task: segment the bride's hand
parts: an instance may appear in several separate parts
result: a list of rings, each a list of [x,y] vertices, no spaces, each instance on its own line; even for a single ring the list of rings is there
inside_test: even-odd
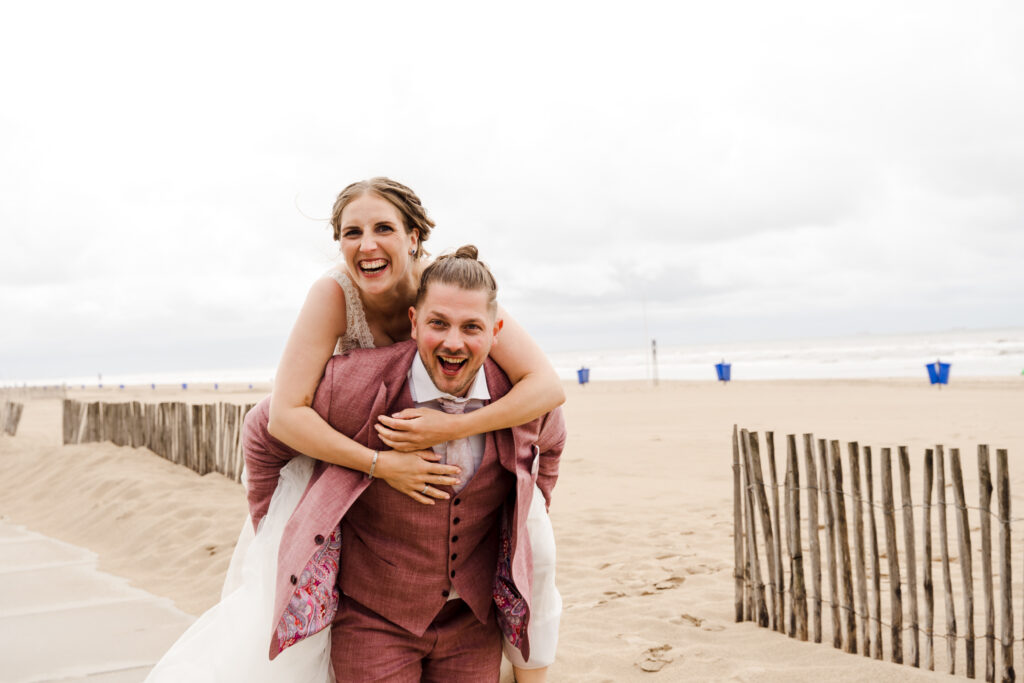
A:
[[[418,450],[409,452],[387,451],[380,452],[374,476],[383,480],[394,489],[423,504],[434,504],[434,499],[449,499],[450,495],[437,487],[459,484],[458,474],[462,471],[457,466],[441,464],[439,455],[429,450]]]
[[[435,445],[466,436],[457,432],[456,428],[458,416],[426,408],[409,408],[389,416],[379,415],[380,424],[374,425],[382,441],[395,450],[408,451],[427,449]]]

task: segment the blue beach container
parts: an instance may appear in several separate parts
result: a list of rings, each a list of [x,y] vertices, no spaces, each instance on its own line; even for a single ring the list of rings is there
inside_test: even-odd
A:
[[[927,371],[931,385],[948,385],[950,368],[950,363],[945,363],[938,361],[926,365]]]
[[[577,370],[578,382],[580,385],[584,385],[589,382],[589,368],[583,367]]]
[[[723,362],[715,365],[716,372],[718,380],[724,382],[729,382],[731,379],[731,364]]]

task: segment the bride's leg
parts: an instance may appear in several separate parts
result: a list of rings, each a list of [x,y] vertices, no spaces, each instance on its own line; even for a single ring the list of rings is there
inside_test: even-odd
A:
[[[548,667],[544,667],[536,669],[525,669],[518,667],[513,667],[516,683],[546,683]]]
[[[524,661],[519,650],[504,642],[505,654],[513,665],[517,682],[545,681],[548,667],[554,662],[557,646],[562,600],[555,584],[556,550],[553,529],[544,505],[544,500],[540,491],[535,487],[533,499],[527,518],[527,526],[532,550],[533,570],[531,615],[528,630],[531,654],[529,662]]]

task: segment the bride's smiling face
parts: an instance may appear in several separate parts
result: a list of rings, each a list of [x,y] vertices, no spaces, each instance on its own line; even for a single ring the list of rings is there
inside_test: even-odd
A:
[[[347,268],[355,283],[367,293],[380,293],[391,289],[411,272],[414,257],[409,253],[417,248],[418,230],[407,231],[398,209],[388,201],[375,194],[367,193],[351,201],[342,211],[340,222],[340,239],[341,249]]]

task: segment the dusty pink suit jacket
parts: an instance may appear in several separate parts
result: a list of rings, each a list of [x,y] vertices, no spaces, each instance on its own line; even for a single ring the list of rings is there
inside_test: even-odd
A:
[[[331,625],[339,601],[336,586],[341,544],[338,528],[341,518],[372,480],[362,472],[317,462],[309,485],[285,529],[280,548],[276,582],[275,629],[271,639],[270,658],[276,657],[283,649]],[[527,628],[531,596],[532,556],[525,523],[536,483],[549,506],[566,432],[560,408],[538,420],[493,434],[502,466],[516,476],[515,506],[507,505],[502,515],[502,539],[493,587],[499,625],[507,638],[529,658]],[[413,407],[407,376],[417,347],[410,341],[378,349],[360,349],[331,358],[311,405],[332,427],[369,448],[387,450],[374,428],[378,416]],[[281,469],[297,452],[270,436],[266,430],[270,399],[265,399],[247,414],[243,436],[248,482],[248,501],[254,525],[266,514]],[[512,386],[498,366],[488,359],[483,366],[492,400],[502,397]]]

